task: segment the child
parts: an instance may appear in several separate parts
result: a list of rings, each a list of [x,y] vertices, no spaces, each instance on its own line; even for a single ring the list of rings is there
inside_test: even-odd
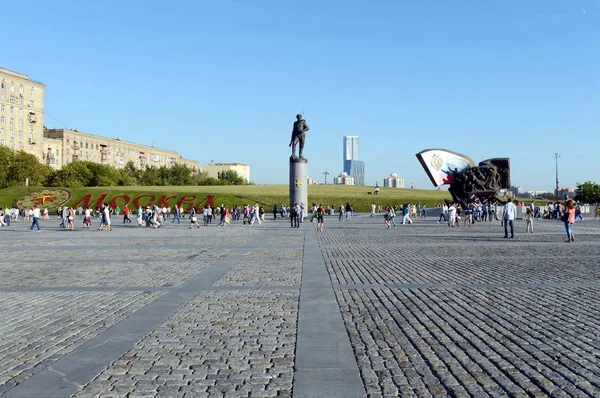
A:
[[[526,233],[530,233],[529,232],[533,233],[533,226],[534,212],[529,208],[527,208],[525,218],[527,223],[526,228]]]

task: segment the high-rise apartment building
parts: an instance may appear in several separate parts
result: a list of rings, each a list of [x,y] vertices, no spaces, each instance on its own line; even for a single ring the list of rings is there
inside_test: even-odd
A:
[[[354,185],[359,185],[364,186],[364,162],[359,160],[358,161],[359,151],[358,153],[359,145],[359,136],[343,136],[343,171],[353,178],[354,182]]]
[[[0,146],[6,146],[15,150],[21,150],[34,155],[42,162],[55,168],[59,168],[75,160],[86,160],[121,168],[130,160],[138,167],[153,166],[157,167],[184,164],[188,166],[195,172],[199,172],[199,161],[183,159],[177,152],[95,135],[67,129],[45,129],[44,124],[44,84],[31,80],[27,75],[0,68]]]
[[[41,160],[43,153],[42,145],[44,118],[44,93],[45,85],[32,80],[26,75],[0,68],[0,145],[34,154]]]

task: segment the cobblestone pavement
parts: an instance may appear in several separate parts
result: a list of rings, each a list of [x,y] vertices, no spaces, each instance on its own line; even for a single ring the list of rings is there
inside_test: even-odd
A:
[[[30,233],[22,222],[0,230],[5,250],[0,258],[0,376],[0,397],[369,397],[600,396],[600,223],[591,219],[575,225],[576,243],[565,243],[563,224],[546,220],[535,223],[535,234],[524,234],[525,222],[517,221],[516,239],[504,239],[499,222],[477,223],[471,228],[450,228],[431,219],[416,219],[414,224],[386,230],[381,217],[358,216],[348,223],[327,217],[325,231],[316,233],[312,223],[293,230],[285,220],[250,226],[188,228],[187,222],[157,230],[115,223],[113,232],[77,229],[73,232],[57,230],[55,220],[43,221],[41,233]]]
[[[503,229],[496,223],[477,223],[471,228],[449,228],[430,221],[420,220],[388,231],[374,223],[367,225],[335,225],[320,235],[324,257],[336,290],[336,294],[358,363],[368,397],[409,396],[429,397],[456,396],[523,396],[600,396],[600,227],[592,220],[575,225],[577,244],[564,243],[562,222],[538,221],[535,234],[517,233],[515,240],[503,240]],[[353,229],[352,238],[345,239],[348,229]]]

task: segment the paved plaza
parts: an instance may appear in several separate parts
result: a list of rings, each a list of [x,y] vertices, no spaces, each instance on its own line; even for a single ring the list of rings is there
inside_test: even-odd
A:
[[[387,231],[382,218],[364,215],[339,223],[336,216],[325,218],[325,231],[317,233],[310,221],[293,230],[285,220],[267,220],[263,225],[189,228],[187,222],[155,230],[116,223],[112,232],[78,229],[72,232],[58,229],[56,220],[42,221],[42,232],[29,232],[21,221],[0,229],[2,252],[0,260],[0,397],[303,397],[567,397],[600,397],[600,221],[591,219],[575,224],[575,243],[567,243],[562,222],[538,220],[534,234],[525,234],[525,221],[518,220],[516,239],[505,239],[499,222],[477,223],[471,228],[450,228],[429,217]]]

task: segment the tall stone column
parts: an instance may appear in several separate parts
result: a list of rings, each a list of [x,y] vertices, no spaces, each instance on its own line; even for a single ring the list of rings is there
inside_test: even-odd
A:
[[[295,202],[299,204],[304,203],[304,215],[306,215],[309,207],[308,201],[307,170],[308,163],[307,159],[290,157],[289,176],[289,193],[290,207],[294,205]]]

